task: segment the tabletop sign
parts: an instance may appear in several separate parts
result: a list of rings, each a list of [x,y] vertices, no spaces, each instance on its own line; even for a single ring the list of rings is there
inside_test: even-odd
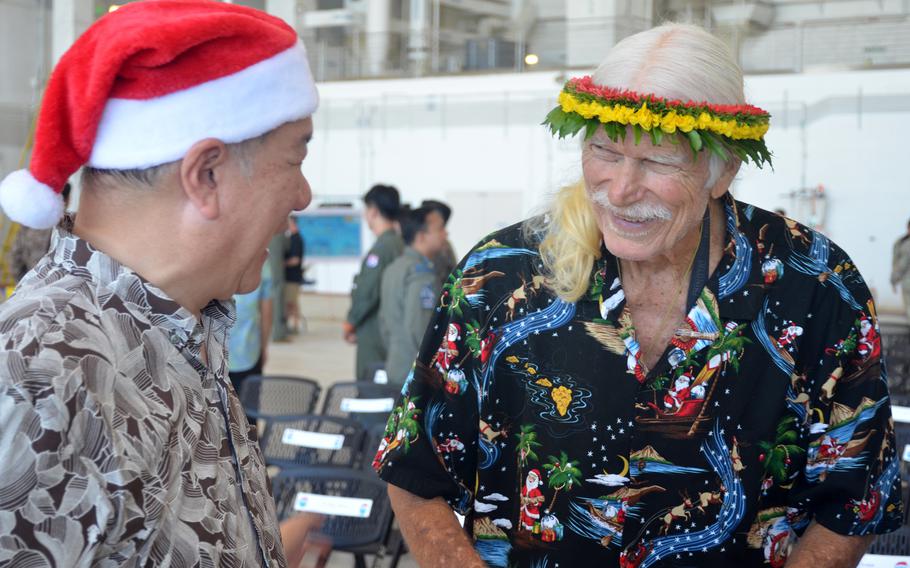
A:
[[[895,405],[891,407],[892,412],[892,416],[895,422],[906,423],[910,423],[910,407],[905,407]]]
[[[374,500],[332,496],[299,492],[295,499],[294,507],[296,511],[317,513],[329,515],[362,518],[369,518]]]
[[[340,405],[340,409],[345,412],[374,413],[385,412],[389,412],[393,409],[394,403],[394,399],[390,397],[388,398],[375,398],[371,399],[349,398],[342,398]]]
[[[282,443],[288,445],[311,448],[320,449],[338,450],[342,448],[344,443],[344,435],[323,433],[300,430],[288,428],[284,430],[282,437]]]

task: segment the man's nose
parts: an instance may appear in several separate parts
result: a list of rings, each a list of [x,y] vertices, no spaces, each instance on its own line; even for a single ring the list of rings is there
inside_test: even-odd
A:
[[[641,182],[641,166],[638,160],[626,158],[621,162],[608,188],[607,193],[610,203],[615,206],[622,207],[631,205],[641,200],[643,189]]]

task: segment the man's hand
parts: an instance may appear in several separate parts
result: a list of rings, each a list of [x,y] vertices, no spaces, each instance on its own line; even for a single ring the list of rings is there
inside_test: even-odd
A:
[[[319,532],[323,524],[324,517],[310,513],[303,513],[283,521],[280,526],[281,537],[289,567],[298,568],[307,556],[315,556],[315,562],[306,564],[304,568],[321,568],[325,566],[332,550],[332,544],[330,539]]]
[[[342,335],[344,339],[347,343],[353,344],[357,344],[356,329],[350,322],[345,321],[342,325]]]

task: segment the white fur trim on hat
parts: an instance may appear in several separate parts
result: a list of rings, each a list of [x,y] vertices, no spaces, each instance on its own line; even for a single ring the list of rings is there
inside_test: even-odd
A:
[[[101,169],[141,169],[181,159],[193,144],[205,138],[216,138],[226,143],[235,143],[257,137],[286,123],[312,115],[318,105],[318,96],[302,41],[293,47],[235,73],[187,89],[152,99],[143,100],[111,98],[106,103],[88,164]]]
[[[61,194],[55,191],[50,187],[34,178],[28,170],[22,169],[10,173],[0,184],[0,205],[7,216],[14,221],[36,229],[47,229],[55,226],[64,213],[64,203]]]

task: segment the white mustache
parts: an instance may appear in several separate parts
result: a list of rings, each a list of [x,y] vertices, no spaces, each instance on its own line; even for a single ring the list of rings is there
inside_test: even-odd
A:
[[[625,207],[618,207],[610,203],[609,199],[606,193],[602,192],[591,192],[590,197],[593,202],[619,217],[636,222],[642,222],[657,219],[667,221],[672,219],[672,212],[667,208],[658,204],[638,203]]]

